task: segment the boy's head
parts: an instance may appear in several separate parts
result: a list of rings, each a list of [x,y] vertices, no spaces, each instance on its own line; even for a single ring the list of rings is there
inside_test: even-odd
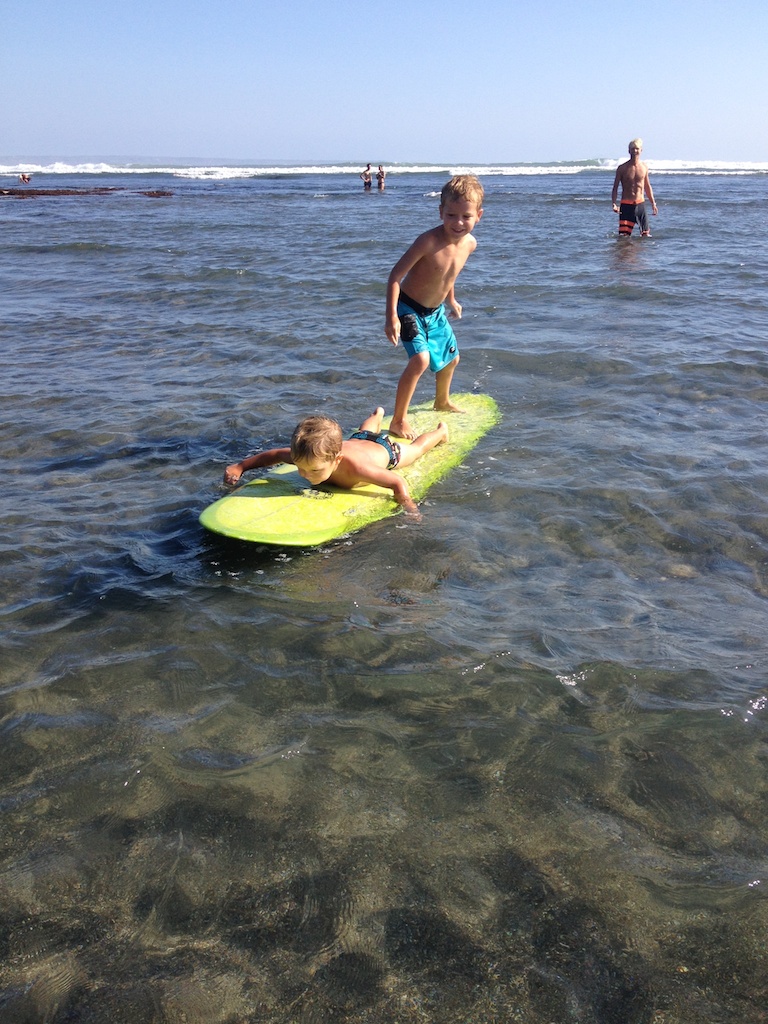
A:
[[[456,241],[471,233],[483,214],[482,204],[484,195],[483,187],[474,175],[456,175],[443,188],[441,193],[440,216],[448,236]]]
[[[343,436],[340,425],[333,419],[322,416],[312,416],[301,421],[294,430],[291,441],[291,454],[293,461],[301,476],[313,485],[321,483],[328,479],[340,462]]]
[[[643,146],[643,142],[641,138],[636,138],[631,140],[628,146],[628,150],[630,154],[635,150],[641,153]]]
[[[450,202],[467,201],[474,203],[478,211],[482,211],[484,195],[484,188],[475,175],[455,175],[445,184],[441,192],[441,208],[445,206]]]

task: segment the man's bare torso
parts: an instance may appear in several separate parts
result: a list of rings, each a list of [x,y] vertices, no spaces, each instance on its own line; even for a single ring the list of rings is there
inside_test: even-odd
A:
[[[618,168],[618,176],[621,187],[621,201],[627,203],[639,203],[643,201],[648,170],[646,164],[640,161],[628,160]]]

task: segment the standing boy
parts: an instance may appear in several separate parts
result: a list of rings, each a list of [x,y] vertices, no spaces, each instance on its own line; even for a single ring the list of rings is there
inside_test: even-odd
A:
[[[461,412],[450,400],[451,381],[459,360],[457,341],[445,312],[444,302],[449,304],[451,315],[461,319],[462,307],[455,299],[455,280],[478,243],[471,232],[482,217],[484,190],[477,178],[471,175],[456,175],[443,187],[439,211],[442,224],[419,236],[393,268],[388,278],[385,334],[395,347],[401,338],[409,360],[398,385],[390,433],[405,438],[413,438],[414,434],[406,417],[419,379],[428,366],[435,375],[436,386],[434,410]]]
[[[642,236],[648,237],[651,233],[649,227],[644,201],[646,192],[652,205],[653,214],[657,216],[658,212],[649,178],[648,166],[639,159],[642,149],[642,139],[638,138],[631,141],[628,147],[630,158],[617,168],[612,191],[612,207],[614,212],[619,213],[619,235],[630,238],[635,224],[639,226]],[[621,204],[617,206],[618,186],[622,189]]]

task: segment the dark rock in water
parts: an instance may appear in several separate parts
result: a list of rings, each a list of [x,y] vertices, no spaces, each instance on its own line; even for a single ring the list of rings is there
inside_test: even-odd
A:
[[[246,885],[232,890],[221,908],[220,920],[229,933],[229,940],[233,945],[257,955],[269,950],[282,949],[308,953],[330,945],[335,937],[339,916],[346,901],[345,879],[335,871],[301,876],[284,885],[271,886],[261,889]]]
[[[113,1024],[153,1024],[158,1020],[155,994],[147,983],[136,982],[118,986],[112,984],[99,987],[92,991],[83,992],[79,998],[74,998],[70,1004],[59,1012],[55,1020],[63,1022],[76,1021],[80,1024],[103,1024],[106,1020]],[[35,1020],[31,1017],[23,1019]]]
[[[562,897],[533,863],[511,849],[500,852],[489,866],[491,878],[504,897],[498,924],[506,939],[510,956],[522,966],[529,1000],[542,1019],[556,1021],[560,1024],[650,1024],[654,1013],[654,1002],[647,980],[648,972],[641,958],[628,951],[599,910],[582,901]]]
[[[483,979],[481,964],[481,950],[450,920],[442,914],[396,907],[388,915],[386,923],[386,948],[392,962],[413,971],[425,971],[442,976],[459,976],[473,983],[480,983]]]
[[[644,978],[642,963],[636,956],[626,952],[594,910],[576,900],[548,905],[535,923],[532,936],[536,963],[528,970],[527,980],[531,1001],[541,1011],[557,1020],[606,1024],[650,1024],[654,1014],[653,999]]]
[[[314,982],[325,1002],[336,1008],[350,1010],[374,1004],[380,994],[380,984],[384,973],[381,967],[370,955],[357,953],[342,953],[315,972]]]
[[[0,197],[29,199],[34,198],[59,197],[66,196],[72,197],[99,196],[109,195],[119,192],[132,191],[124,188],[108,187],[95,187],[91,188],[55,188],[51,189],[33,188],[14,188],[0,190]],[[132,193],[152,198],[172,197],[173,192],[165,190],[137,190]]]

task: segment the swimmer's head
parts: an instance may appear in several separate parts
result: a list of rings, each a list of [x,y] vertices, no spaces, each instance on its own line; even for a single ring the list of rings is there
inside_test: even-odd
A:
[[[628,146],[628,149],[630,153],[635,149],[642,152],[643,144],[643,140],[640,138],[636,138],[631,140]]]

